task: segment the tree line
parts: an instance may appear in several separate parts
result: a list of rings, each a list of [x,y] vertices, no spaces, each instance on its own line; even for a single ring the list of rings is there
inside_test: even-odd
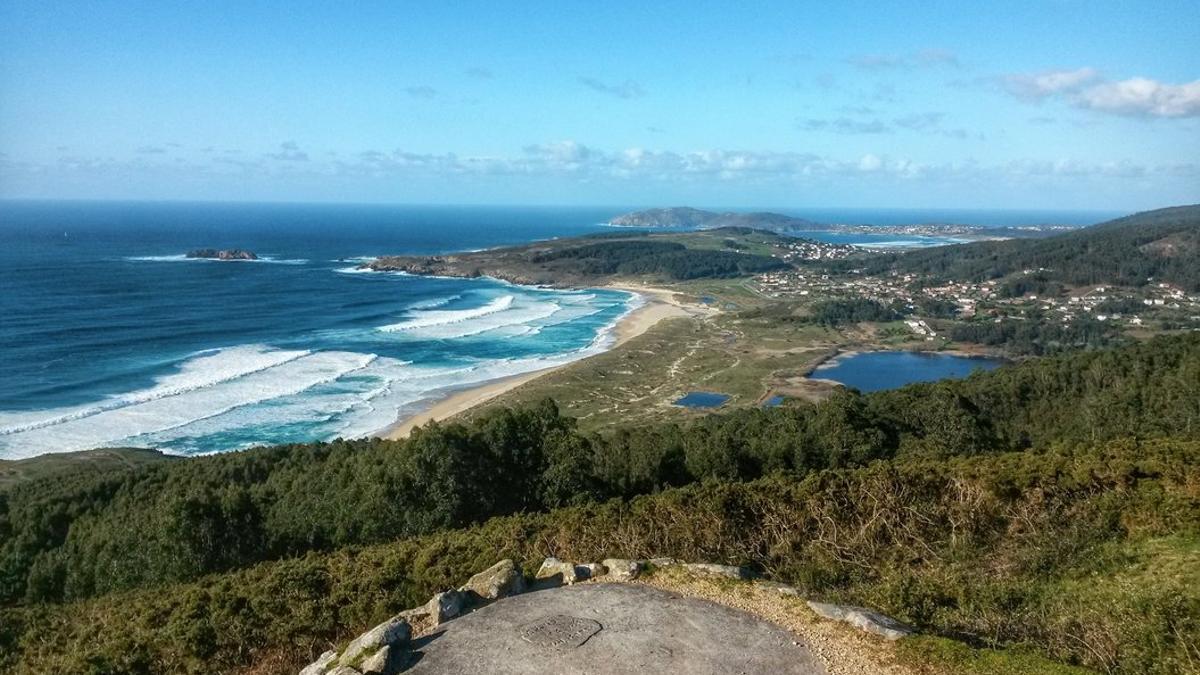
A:
[[[1031,292],[1042,294],[1059,291],[1065,285],[1081,286],[1102,284],[1140,287],[1152,282],[1168,282],[1192,292],[1200,291],[1200,206],[1184,206],[1144,212],[1075,231],[1043,238],[976,242],[962,245],[944,246],[837,262],[832,265],[847,269],[859,268],[872,275],[894,272],[915,274],[932,284],[953,280],[983,281],[1012,277],[1031,271],[1037,273],[1027,280],[1016,277],[1003,291],[1010,296]]]
[[[721,250],[689,248],[682,243],[642,240],[599,241],[579,246],[563,247],[535,253],[530,261],[539,264],[552,262],[569,261],[577,272],[593,275],[657,275],[677,280],[742,276],[789,268],[787,263],[774,257]]]

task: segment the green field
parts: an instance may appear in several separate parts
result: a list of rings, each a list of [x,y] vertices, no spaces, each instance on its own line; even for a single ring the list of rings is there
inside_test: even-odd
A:
[[[830,329],[805,324],[783,325],[740,319],[736,314],[727,312],[708,319],[676,318],[662,321],[647,332],[610,351],[548,373],[464,414],[469,418],[496,407],[518,405],[552,397],[565,413],[577,418],[583,429],[599,429],[615,425],[654,420],[683,420],[712,412],[675,406],[673,402],[690,391],[711,391],[732,396],[723,408],[757,406],[774,394],[802,396],[808,392],[802,376],[837,346],[846,342],[846,335]],[[694,291],[700,294],[714,294],[721,291],[711,282]],[[722,293],[718,301],[727,303],[730,296]]]
[[[171,460],[172,456],[163,454],[155,450],[128,448],[115,448],[80,452],[50,454],[22,460],[0,460],[0,492],[18,484],[49,476],[63,476],[75,474],[96,474],[134,469],[144,465]]]

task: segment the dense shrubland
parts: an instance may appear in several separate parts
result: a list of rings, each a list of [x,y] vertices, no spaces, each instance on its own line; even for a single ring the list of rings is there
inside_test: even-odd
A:
[[[774,257],[720,250],[689,248],[682,243],[639,240],[604,241],[578,246],[556,248],[535,254],[530,261],[539,264],[555,261],[571,261],[578,272],[590,275],[614,275],[632,276],[653,275],[678,280],[743,276],[791,267],[786,263]]]
[[[1045,355],[1081,349],[1098,349],[1121,344],[1130,341],[1123,336],[1119,326],[1112,322],[1102,322],[1086,316],[1081,317],[1070,323],[1064,323],[1037,316],[1033,316],[1026,319],[1006,319],[997,321],[987,318],[954,325],[949,331],[949,336],[952,340],[1003,348],[1007,353],[1015,355]]]
[[[1199,659],[1200,629],[1200,441],[1121,441],[1093,444],[1062,444],[1044,452],[1001,453],[949,459],[899,458],[856,469],[829,469],[802,476],[783,473],[748,482],[709,481],[645,496],[492,519],[479,526],[278,561],[181,584],[122,592],[76,603],[0,609],[0,664],[13,673],[187,672],[208,673],[257,664],[260,672],[288,672],[336,641],[463,579],[501,557],[513,557],[532,567],[548,553],[571,559],[663,555],[746,564],[769,577],[797,585],[809,596],[873,605],[929,631],[979,646],[1019,648],[1111,673],[1183,673]]]
[[[811,306],[807,320],[821,325],[834,326],[864,322],[885,322],[899,320],[903,315],[897,309],[874,300],[859,298],[843,299],[826,300],[815,303]]]

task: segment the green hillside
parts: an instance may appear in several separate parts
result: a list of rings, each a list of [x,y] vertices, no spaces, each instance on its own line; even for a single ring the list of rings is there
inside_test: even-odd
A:
[[[934,248],[880,257],[866,264],[867,270],[876,273],[891,270],[925,276],[933,280],[947,279],[980,281],[1040,270],[1039,275],[1044,281],[1072,285],[1110,284],[1139,287],[1153,281],[1173,284],[1190,291],[1200,291],[1200,204],[1143,212],[1072,232],[1045,238],[982,242]]]
[[[97,474],[133,469],[148,464],[167,461],[178,458],[154,450],[131,448],[106,448],[106,449],[43,455],[21,460],[0,460],[0,491],[28,481],[50,476],[60,477],[76,473]]]
[[[1200,497],[1200,444],[1194,441],[1122,441],[1030,452],[990,454],[947,461],[921,457],[898,458],[863,468],[777,475],[750,482],[711,481],[651,495],[494,519],[478,526],[271,562],[191,582],[149,587],[66,604],[0,609],[0,669],[7,673],[293,673],[323,650],[506,556],[517,559],[528,570],[550,551],[567,559],[590,560],[616,555],[726,561],[750,566],[770,578],[798,586],[806,596],[875,606],[920,628],[928,636],[901,645],[900,657],[915,659],[930,675],[1016,672],[1045,675],[1068,672],[1052,665],[1032,668],[1030,653],[1108,673],[1151,675],[1192,672],[1200,642]],[[967,670],[963,663],[991,664]]]

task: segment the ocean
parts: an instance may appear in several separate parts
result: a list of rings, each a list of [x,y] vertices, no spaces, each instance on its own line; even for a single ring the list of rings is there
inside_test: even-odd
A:
[[[577,359],[606,348],[612,324],[634,305],[634,295],[612,290],[561,291],[515,286],[498,281],[428,278],[356,270],[361,261],[380,254],[449,252],[599,231],[610,213],[581,209],[503,209],[290,205],[3,203],[0,220],[0,458],[11,458],[104,446],[154,447],[180,454],[206,453],[258,445],[371,435],[452,390]],[[201,247],[251,249],[263,258],[253,262],[186,259],[186,251]]]
[[[370,435],[458,389],[575,360],[607,348],[615,322],[639,302],[632,294],[603,289],[555,290],[516,286],[498,281],[433,278],[358,271],[360,262],[383,254],[427,254],[477,249],[610,230],[602,224],[627,208],[543,208],[0,201],[0,459],[101,447],[140,446],[182,454],[210,453],[261,445]],[[189,260],[184,254],[194,248],[243,248],[262,256],[254,262]],[[823,219],[859,223],[870,212],[825,210]]]

